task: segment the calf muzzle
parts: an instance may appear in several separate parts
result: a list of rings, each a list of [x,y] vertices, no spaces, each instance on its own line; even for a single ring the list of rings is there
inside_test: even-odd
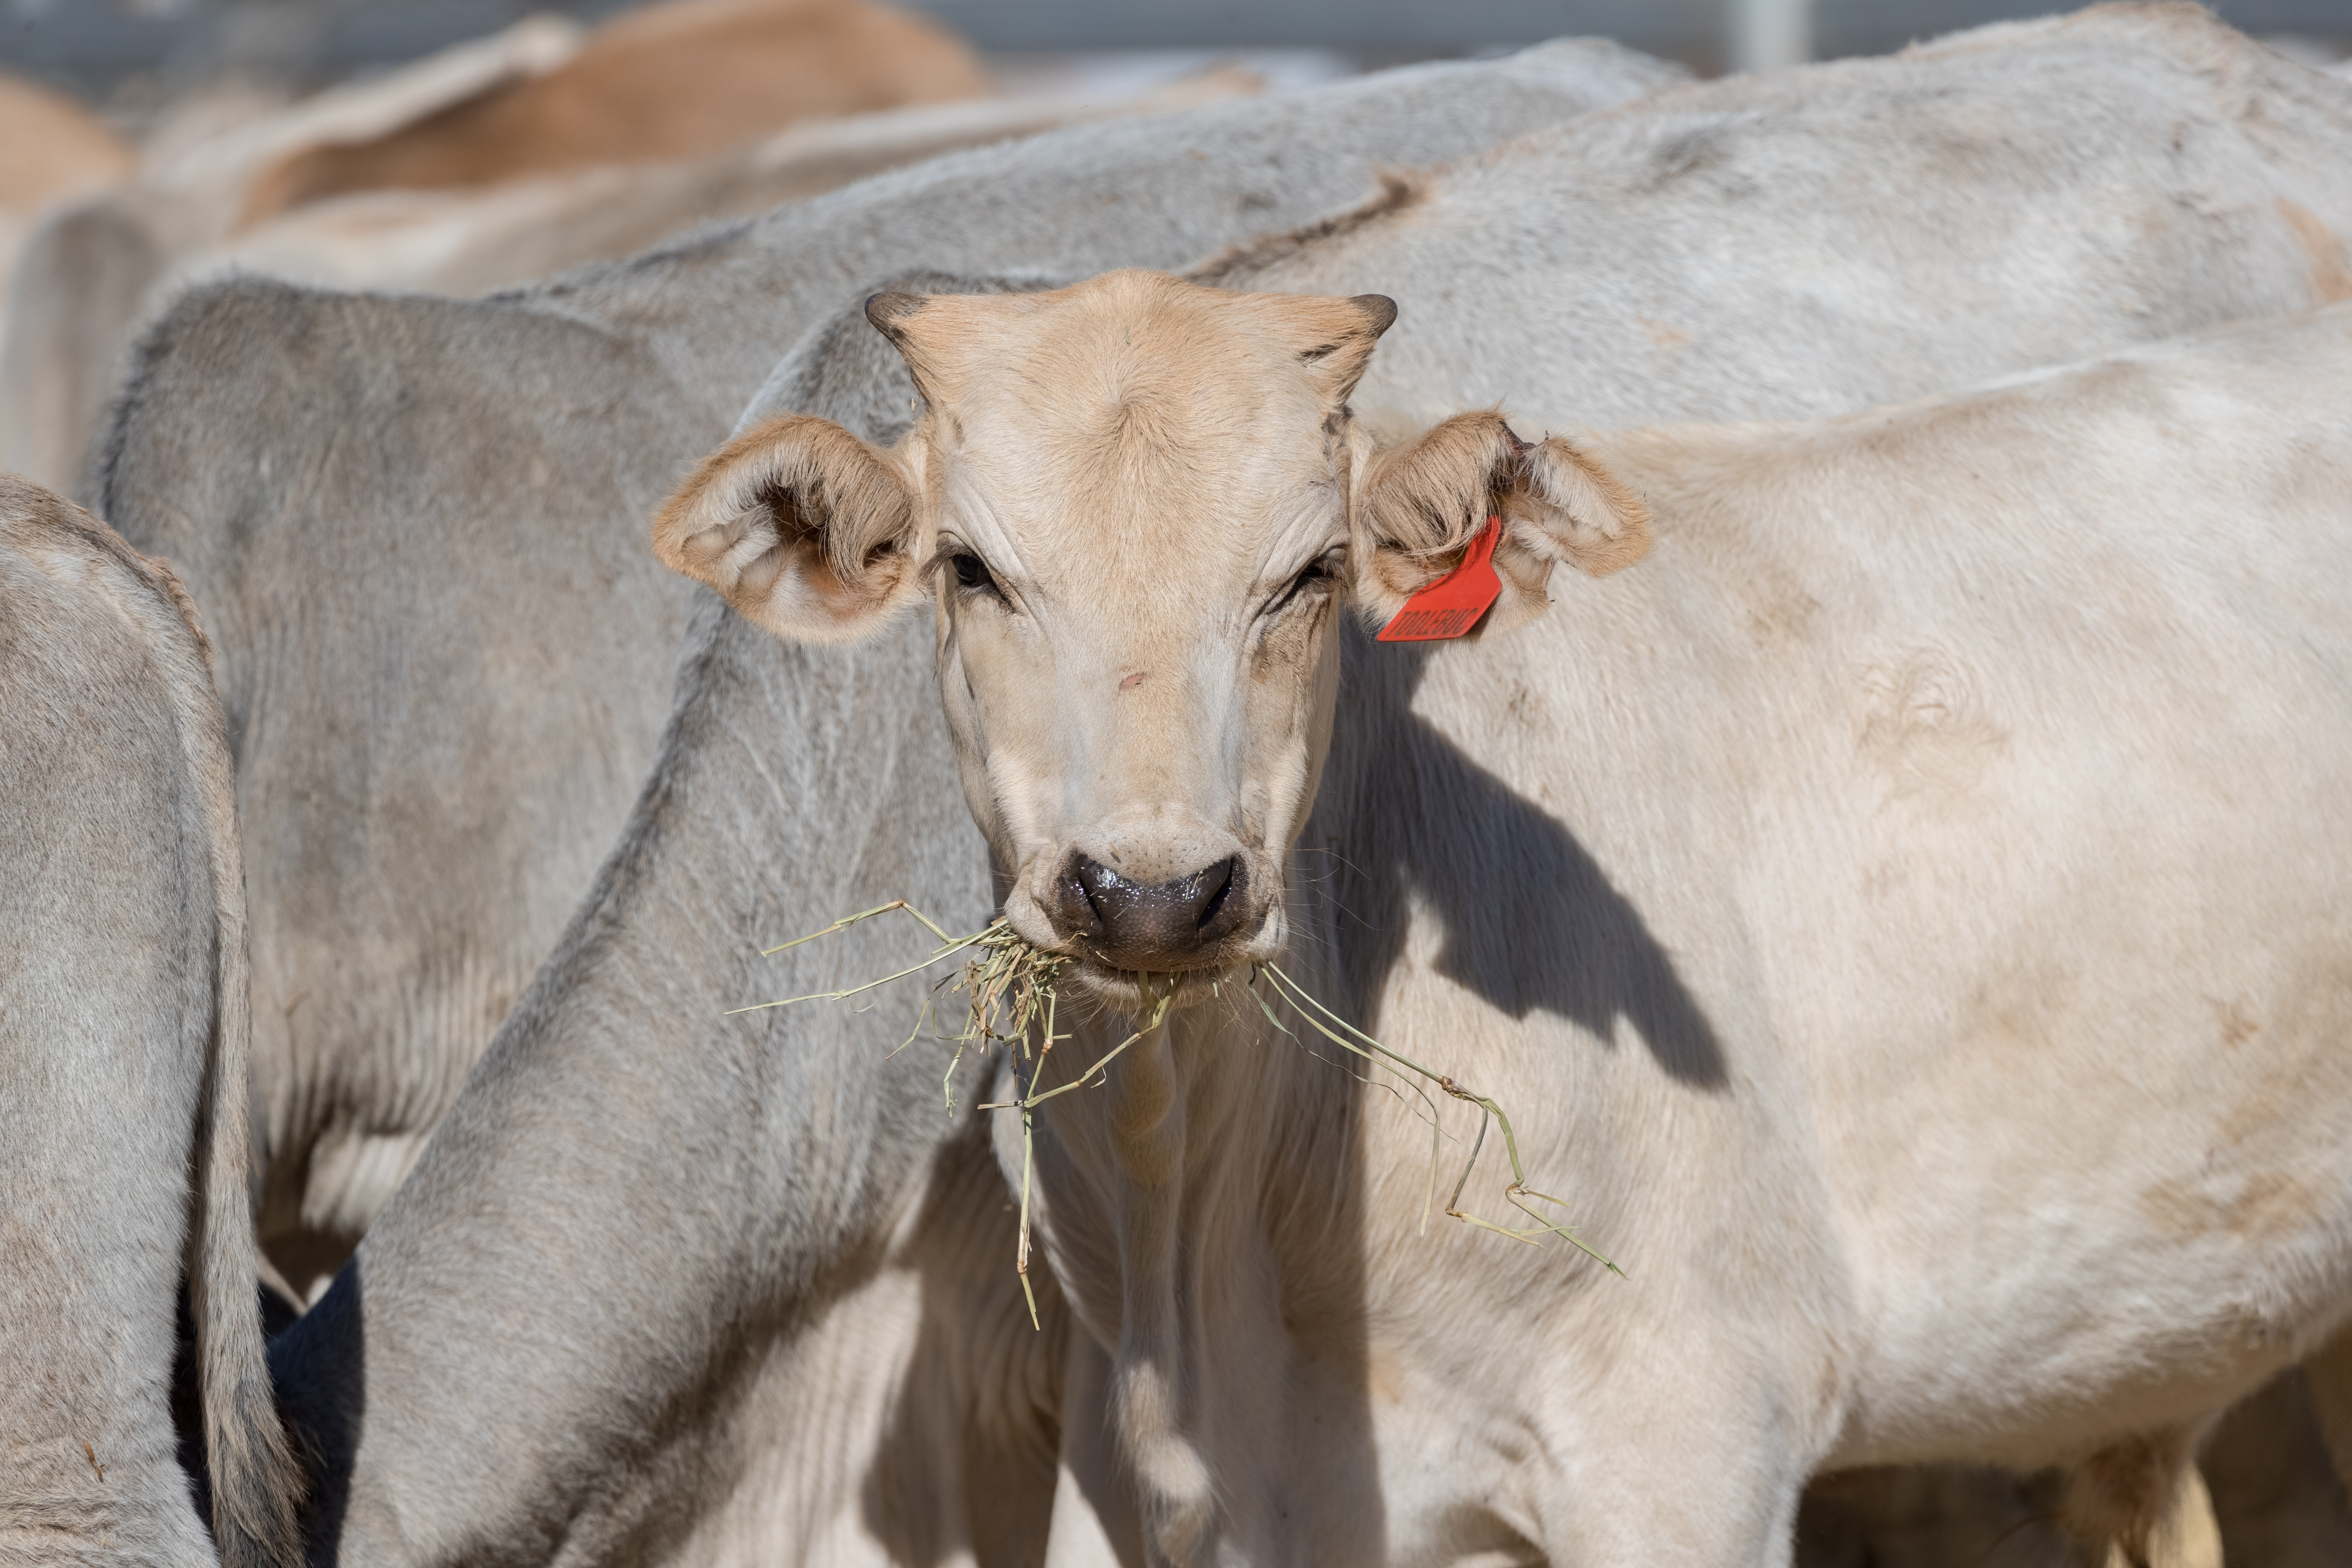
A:
[[[1177,879],[1154,884],[1137,883],[1085,854],[1072,852],[1055,882],[1054,921],[1066,936],[1077,937],[1115,967],[1148,971],[1170,971],[1194,967],[1245,918],[1247,869],[1240,856],[1231,856]]]

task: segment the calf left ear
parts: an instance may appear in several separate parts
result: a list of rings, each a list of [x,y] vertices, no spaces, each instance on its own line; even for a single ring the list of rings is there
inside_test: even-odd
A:
[[[1504,531],[1492,558],[1504,590],[1479,631],[1508,630],[1540,615],[1549,604],[1548,580],[1554,563],[1565,562],[1595,577],[1632,565],[1647,553],[1650,539],[1647,509],[1625,485],[1561,437],[1531,444],[1519,439],[1497,412],[1488,410],[1456,415],[1407,445],[1375,451],[1362,463],[1356,490],[1353,523],[1357,604],[1375,621],[1384,625],[1416,593],[1456,568],[1491,515],[1502,519]]]
[[[666,566],[713,586],[736,611],[782,638],[815,642],[846,641],[870,634],[899,609],[921,597],[914,487],[896,458],[822,417],[789,414],[764,420],[706,459],[655,517],[654,551]]]

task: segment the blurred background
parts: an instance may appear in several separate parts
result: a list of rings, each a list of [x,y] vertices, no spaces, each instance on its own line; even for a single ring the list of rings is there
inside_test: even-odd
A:
[[[710,223],[741,218],[953,151],[1073,124],[1302,86],[1411,61],[1494,54],[1564,35],[1606,37],[1705,76],[1897,49],[1911,40],[2053,9],[2048,0],[0,0],[0,466],[70,493],[78,488],[121,359],[143,323],[190,284],[236,271],[339,287],[470,295],[630,255]],[[2222,18],[2316,66],[2352,53],[2352,0],[2218,0]]]
[[[1039,74],[1089,70],[1123,80],[1154,70],[1170,75],[1210,54],[1242,54],[1278,82],[1423,58],[1474,55],[1573,33],[1607,36],[1708,74],[1894,49],[1910,40],[1968,26],[2070,8],[2034,0],[915,0],[907,8],[929,14],[964,37],[1018,83]],[[313,88],[394,66],[545,12],[593,24],[630,7],[625,0],[0,0],[0,67],[39,78],[133,115],[192,82],[230,71]],[[2213,8],[2235,26],[2327,60],[2352,49],[2352,0],[2221,0]]]

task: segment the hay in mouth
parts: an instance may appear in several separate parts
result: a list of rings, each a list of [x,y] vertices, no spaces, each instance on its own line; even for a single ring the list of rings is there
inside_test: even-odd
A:
[[[953,1077],[968,1049],[1006,1047],[1017,1092],[1012,1100],[980,1103],[976,1110],[1016,1110],[1021,1117],[1023,1156],[1015,1268],[1034,1329],[1040,1323],[1029,1274],[1035,1108],[1058,1095],[1107,1083],[1109,1063],[1162,1026],[1184,974],[1135,974],[1139,1023],[1122,1040],[1070,1081],[1040,1089],[1038,1078],[1055,1044],[1072,1037],[1055,1029],[1065,968],[1076,961],[1037,946],[1014,931],[1001,914],[972,935],[953,936],[906,900],[899,900],[840,919],[822,930],[762,951],[767,957],[894,911],[905,911],[933,935],[940,944],[923,958],[889,974],[840,990],[805,994],[729,1010],[729,1016],[814,1001],[842,1001],[921,973],[945,959],[970,953],[958,970],[934,983],[910,1034],[889,1054],[894,1056],[919,1038],[940,995],[961,994],[967,1004],[963,1028],[950,1039],[957,1047],[941,1081],[948,1114],[953,1115]],[[1448,1217],[1531,1245],[1556,1235],[1622,1278],[1623,1270],[1566,1227],[1542,1215],[1529,1200],[1563,1207],[1564,1201],[1528,1188],[1512,1126],[1498,1102],[1395,1052],[1348,1023],[1270,961],[1255,966],[1243,987],[1274,1027],[1304,1046],[1304,1040],[1274,1010],[1277,1001],[1327,1040],[1394,1078],[1419,1098],[1432,1130],[1431,1177],[1421,1222],[1423,1235],[1442,1165],[1444,1130],[1430,1089],[1477,1108],[1480,1121],[1467,1157],[1443,1211]],[[1535,1223],[1522,1229],[1497,1223],[1462,1208],[1462,1197],[1481,1153],[1490,1121],[1499,1128],[1512,1172],[1504,1198]],[[1274,1000],[1259,992],[1262,979]]]

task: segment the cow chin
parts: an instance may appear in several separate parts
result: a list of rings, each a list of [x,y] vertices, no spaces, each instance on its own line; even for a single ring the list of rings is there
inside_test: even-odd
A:
[[[1060,973],[1059,981],[1066,994],[1073,992],[1110,1010],[1140,1018],[1151,1016],[1164,1001],[1171,1012],[1197,1005],[1222,994],[1226,987],[1246,983],[1255,965],[1278,956],[1279,942],[1260,940],[1279,934],[1262,930],[1246,940],[1223,943],[1215,952],[1189,959],[1184,966],[1154,970],[1125,968],[1091,954],[1075,953]],[[1263,924],[1278,924],[1278,918]]]

